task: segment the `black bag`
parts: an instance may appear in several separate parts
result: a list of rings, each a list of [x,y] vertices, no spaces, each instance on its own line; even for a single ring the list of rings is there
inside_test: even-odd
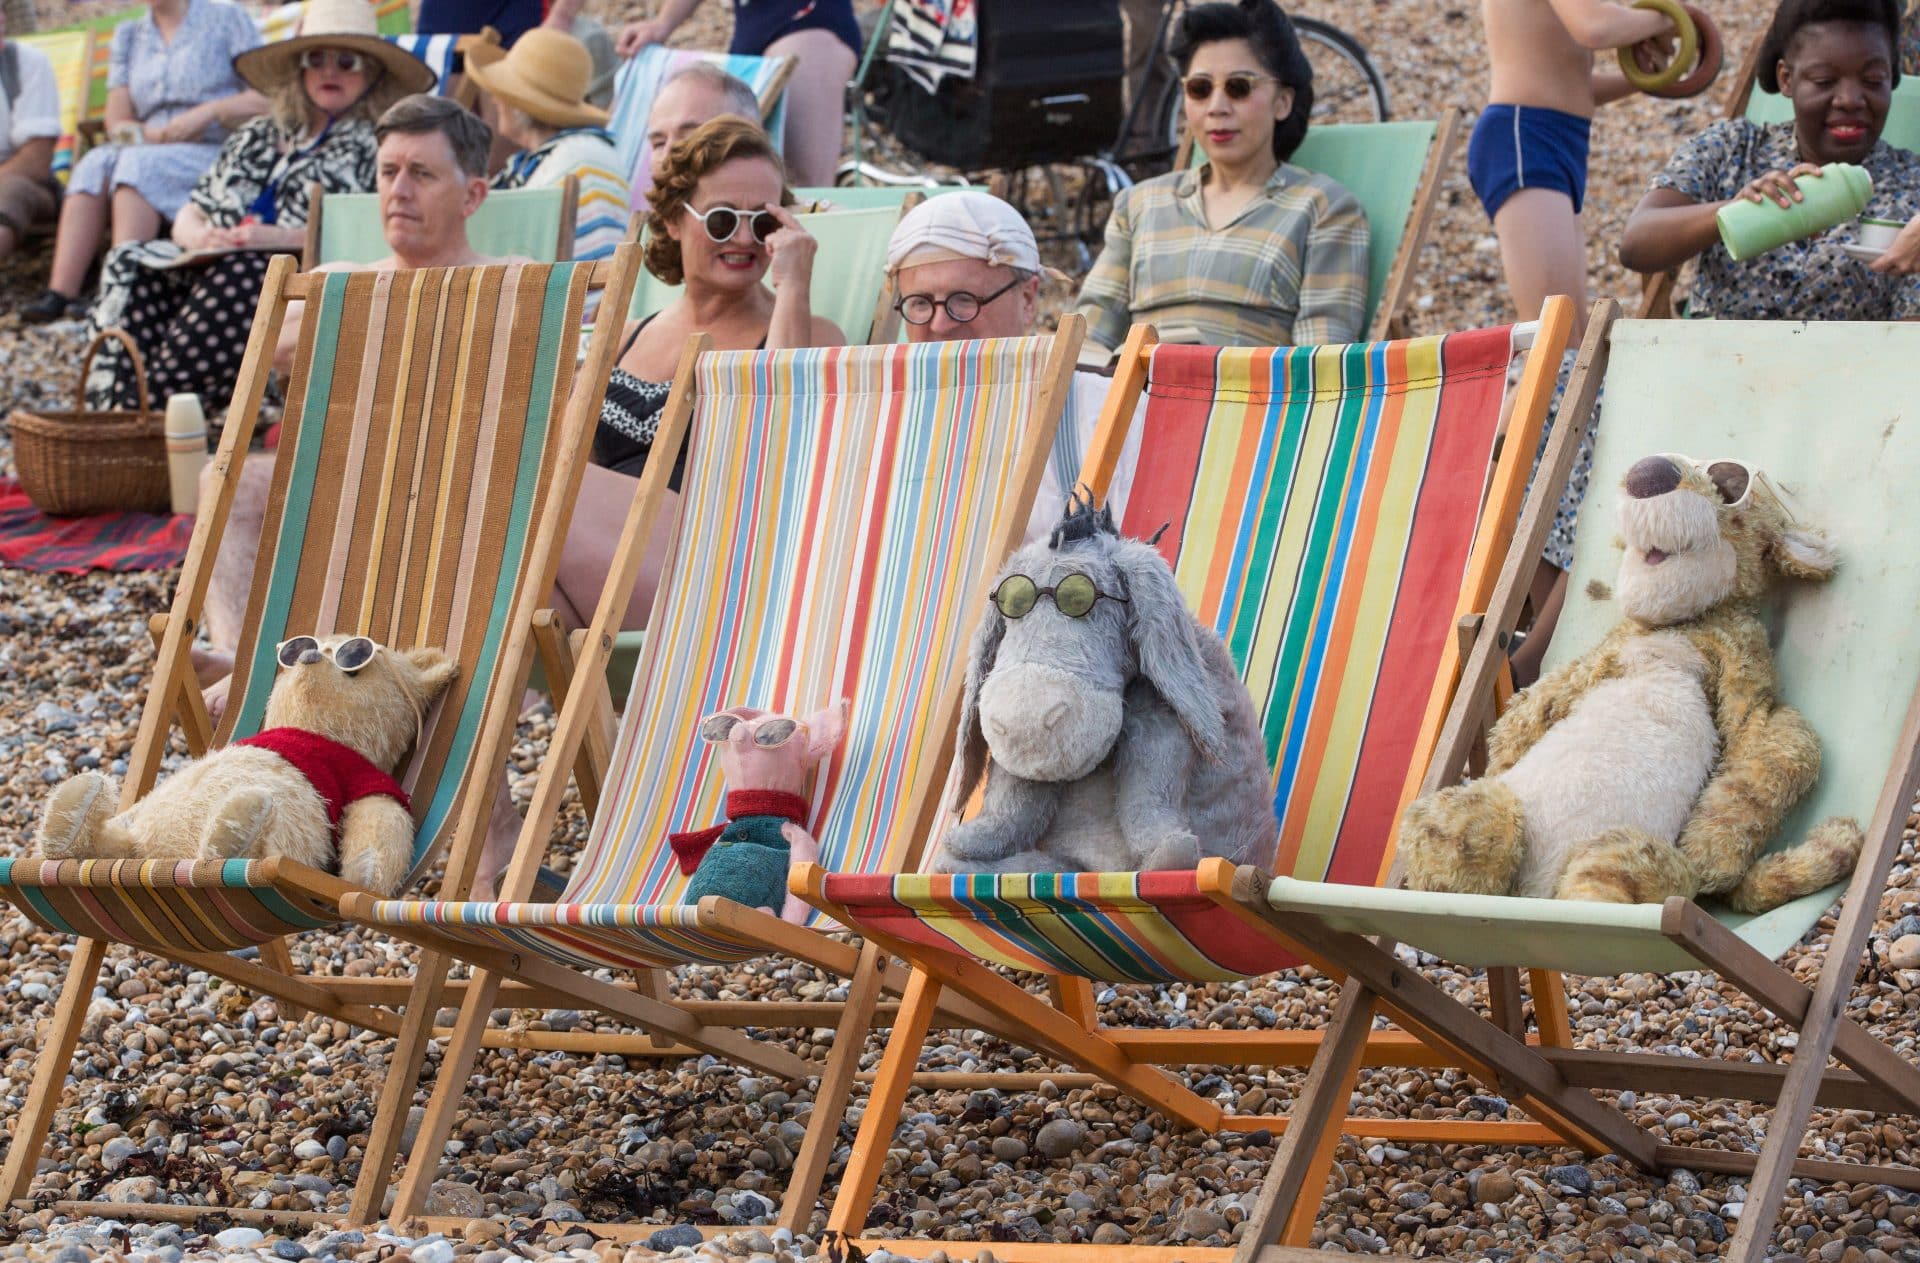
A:
[[[936,93],[928,93],[897,69],[882,62],[875,97],[891,131],[903,144],[936,163],[967,169],[1009,169],[1074,160],[1092,154],[1114,142],[1124,111],[1124,27],[1117,0],[979,0],[976,74],[972,80],[945,79]]]

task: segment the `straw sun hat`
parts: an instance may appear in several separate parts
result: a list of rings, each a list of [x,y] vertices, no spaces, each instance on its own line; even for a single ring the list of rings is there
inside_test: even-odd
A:
[[[542,26],[523,33],[510,50],[503,50],[496,44],[482,44],[465,52],[466,70],[473,80],[496,100],[521,111],[540,124],[558,128],[606,125],[610,114],[585,102],[593,76],[592,58],[584,44],[568,33]]]
[[[376,63],[409,94],[432,90],[437,84],[437,75],[427,64],[381,36],[375,11],[369,0],[310,0],[297,37],[260,46],[234,57],[234,71],[251,86],[267,93],[299,72],[300,57],[309,48],[333,48],[354,51]]]

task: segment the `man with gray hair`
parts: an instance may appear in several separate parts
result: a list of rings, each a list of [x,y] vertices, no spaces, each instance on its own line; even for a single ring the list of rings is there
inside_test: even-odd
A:
[[[747,83],[710,62],[694,62],[677,71],[662,84],[649,111],[646,130],[648,170],[655,173],[671,147],[713,118],[731,114],[758,124],[764,122],[756,95]]]
[[[910,343],[1027,336],[1034,333],[1043,272],[1035,236],[1018,211],[1004,200],[984,192],[964,190],[932,196],[902,217],[889,239],[887,271],[894,281],[896,301]],[[1027,539],[1044,538],[1058,520],[1068,497],[1080,480],[1080,472],[1110,381],[1098,373],[1075,372],[1065,413],[1030,517]],[[1138,457],[1141,426],[1133,425],[1105,497],[1116,518],[1122,514]]]

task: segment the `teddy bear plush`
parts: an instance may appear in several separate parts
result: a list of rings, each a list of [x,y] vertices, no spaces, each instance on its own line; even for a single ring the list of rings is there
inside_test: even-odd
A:
[[[282,856],[339,875],[368,891],[395,894],[412,866],[413,821],[406,795],[393,776],[418,737],[427,709],[452,680],[457,666],[439,649],[390,650],[365,637],[298,637],[278,646],[279,667],[259,733],[212,752],[181,769],[125,812],[113,813],[120,787],[102,772],[85,772],[59,785],[47,805],[37,837],[38,851],[47,858],[117,858],[207,860]]]
[[[944,872],[1144,871],[1192,868],[1206,855],[1262,866],[1271,864],[1277,841],[1266,752],[1251,699],[1221,639],[1189,612],[1167,563],[1151,543],[1120,537],[1109,512],[1077,501],[1046,541],[1022,547],[1004,566],[971,646],[960,718],[962,769],[957,810],[986,775],[982,809],[949,833],[934,863]]]
[[[1637,461],[1623,478],[1618,513],[1623,556],[1614,595],[1623,618],[1596,647],[1517,694],[1489,734],[1486,775],[1414,801],[1403,816],[1399,846],[1410,888],[1629,903],[1716,895],[1742,911],[1760,912],[1838,881],[1852,870],[1863,842],[1853,819],[1829,818],[1795,847],[1762,855],[1790,809],[1812,788],[1821,766],[1819,741],[1802,714],[1782,702],[1760,605],[1775,577],[1822,581],[1835,569],[1835,554],[1820,532],[1796,526],[1765,477],[1739,461],[1700,462],[1664,454]]]
[[[727,786],[726,824],[669,836],[669,843],[683,872],[691,876],[682,901],[693,905],[711,894],[772,912],[778,906],[782,919],[804,924],[811,906],[786,890],[790,866],[817,860],[818,844],[806,827],[811,804],[805,793],[811,769],[835,750],[845,731],[847,702],[842,702],[800,719],[741,706],[706,716],[698,727],[701,740],[720,748],[720,762]]]

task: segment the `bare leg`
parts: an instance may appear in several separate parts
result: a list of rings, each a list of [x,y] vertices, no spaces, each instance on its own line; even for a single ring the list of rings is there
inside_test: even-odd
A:
[[[0,259],[10,257],[19,244],[21,236],[30,225],[53,217],[56,209],[55,193],[47,186],[17,175],[0,175]]]
[[[131,242],[143,242],[152,240],[159,234],[162,217],[141,194],[131,187],[123,185],[114,191],[112,209],[112,242],[115,246]]]
[[[95,255],[100,249],[107,225],[107,204],[102,197],[83,193],[68,193],[61,208],[49,281],[50,288],[68,298],[77,298],[85,281],[87,271]]]
[[[813,187],[831,185],[842,148],[845,88],[856,67],[857,55],[832,32],[817,28],[794,32],[772,42],[763,52],[768,56],[793,55],[798,61],[785,93],[787,105],[784,150],[790,184]]]
[[[213,648],[231,653],[238,645],[245,617],[272,475],[272,462],[270,454],[263,460],[258,453],[243,465],[233,502],[217,551],[203,609],[203,622]],[[202,494],[216,466],[210,461],[202,471]]]
[[[1545,298],[1557,294],[1569,296],[1576,306],[1572,341],[1577,345],[1584,332],[1587,292],[1586,242],[1583,227],[1568,195],[1545,189],[1522,189],[1507,199],[1493,219],[1505,272],[1519,320],[1537,319]]]
[[[1540,561],[1532,583],[1531,597],[1536,613],[1524,642],[1510,659],[1516,687],[1527,687],[1539,678],[1542,663],[1563,605],[1568,584],[1568,573],[1548,562]]]
[[[504,776],[498,785],[490,816],[482,853],[469,897],[474,900],[489,901],[497,894],[499,879],[511,860],[514,846],[522,828],[522,818],[513,803],[508,782]]]
[[[587,466],[558,569],[554,591],[555,608],[570,629],[581,629],[590,623],[610,573],[624,522],[638,488],[638,479],[596,465]],[[643,556],[640,571],[620,626],[626,630],[644,629],[665,560],[670,528],[678,513],[679,494],[669,492]]]

